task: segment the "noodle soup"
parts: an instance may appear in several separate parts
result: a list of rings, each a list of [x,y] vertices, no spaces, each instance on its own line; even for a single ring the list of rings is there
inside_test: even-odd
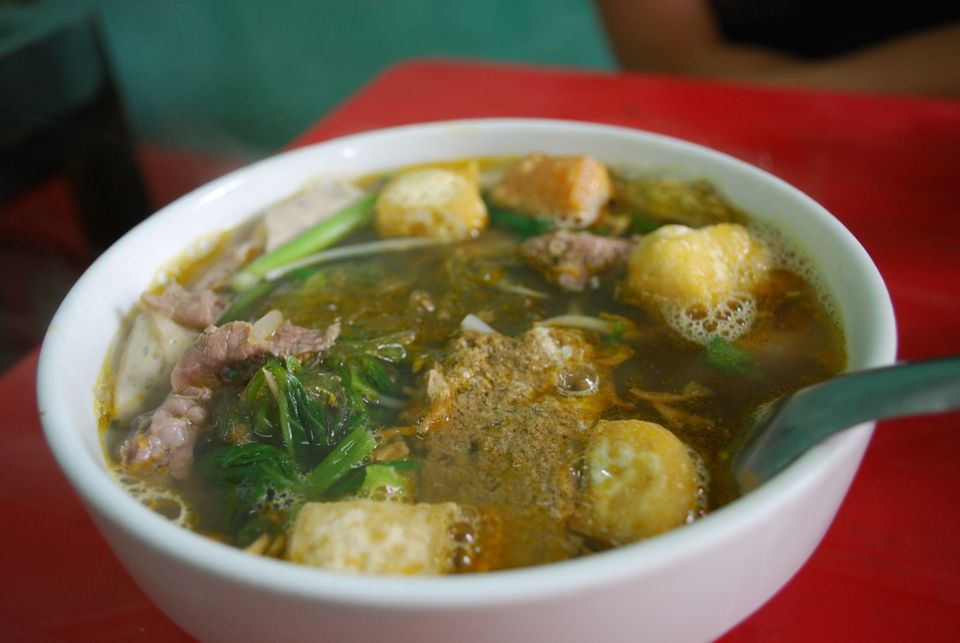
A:
[[[680,528],[737,497],[729,473],[732,443],[756,407],[774,397],[836,374],[846,367],[845,342],[830,301],[802,256],[774,231],[755,222],[707,182],[608,166],[592,156],[533,156],[472,159],[405,168],[349,181],[322,176],[243,226],[229,231],[200,259],[178,263],[132,310],[103,377],[102,417],[105,450],[116,477],[146,504],[190,529],[257,554],[335,570],[387,574],[450,574],[531,566],[588,555]]]

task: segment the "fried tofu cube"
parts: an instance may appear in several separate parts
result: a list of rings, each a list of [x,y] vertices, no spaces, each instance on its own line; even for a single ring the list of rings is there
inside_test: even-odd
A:
[[[476,237],[488,225],[488,213],[480,194],[477,168],[474,163],[462,171],[436,167],[419,168],[403,172],[392,178],[380,192],[376,205],[376,226],[381,237],[399,237],[420,236],[452,241]]]
[[[756,316],[755,296],[768,281],[775,264],[774,254],[765,243],[740,224],[723,223],[696,229],[681,225],[666,225],[643,237],[632,251],[628,259],[628,273],[623,293],[627,301],[662,315],[667,324],[690,341],[705,344],[716,337],[732,341],[749,331]]]
[[[627,286],[629,299],[639,302],[664,300],[686,304],[699,303],[709,306],[716,304],[723,298],[737,292],[750,292],[765,281],[772,266],[772,257],[766,246],[742,225],[726,223],[695,229],[680,225],[667,225],[642,238],[629,256]]]
[[[507,170],[503,178],[489,191],[492,202],[499,206],[532,216],[553,219],[562,227],[581,228],[587,227],[595,222],[611,196],[611,180],[607,168],[598,160],[588,155],[572,156],[549,156],[541,154],[534,154],[524,159]]]
[[[307,503],[301,509],[291,531],[285,556],[293,562],[344,572],[405,575],[438,575],[454,571],[470,557],[465,544],[475,542],[480,520],[477,512],[450,502],[434,504],[420,503],[416,504],[361,499],[327,503]]]
[[[586,456],[588,471],[586,494],[587,515],[585,530],[595,537],[617,546],[655,535],[685,524],[697,508],[699,479],[697,468],[686,446],[671,432],[659,424],[638,420],[604,421],[597,422],[589,438]]]

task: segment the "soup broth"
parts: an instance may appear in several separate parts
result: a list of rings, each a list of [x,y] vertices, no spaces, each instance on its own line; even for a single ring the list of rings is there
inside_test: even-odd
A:
[[[543,564],[622,546],[685,524],[737,498],[730,472],[733,443],[755,409],[772,398],[836,374],[845,368],[844,339],[824,294],[796,249],[731,205],[709,182],[613,170],[588,157],[537,157],[530,159],[487,159],[399,169],[386,176],[360,177],[352,186],[311,186],[249,225],[225,235],[212,255],[172,272],[180,283],[158,286],[133,310],[105,374],[104,445],[118,478],[158,511],[209,537],[258,553],[333,569],[377,573],[461,573]],[[270,255],[271,218],[293,217],[299,201],[329,223],[353,207],[360,213],[335,244],[306,264],[284,262],[259,275],[249,268]],[[203,301],[213,307],[192,318]]]

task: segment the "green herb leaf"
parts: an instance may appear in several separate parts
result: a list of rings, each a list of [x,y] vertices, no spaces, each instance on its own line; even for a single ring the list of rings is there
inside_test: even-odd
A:
[[[721,338],[714,338],[705,346],[704,351],[701,355],[701,362],[725,375],[735,376],[744,375],[759,376],[760,372],[753,357],[748,351],[737,345]]]
[[[220,447],[204,455],[199,462],[200,473],[216,485],[229,503],[242,512],[248,512],[257,505],[262,509],[285,509],[285,507],[267,507],[268,504],[293,504],[301,500],[306,490],[293,463],[285,452],[271,445],[253,443]]]
[[[497,207],[487,202],[488,214],[492,225],[509,230],[524,239],[540,235],[550,231],[553,227],[551,222]]]
[[[608,337],[607,342],[612,345],[619,344],[626,330],[626,324],[622,320],[618,319],[615,323],[612,331]]]
[[[355,342],[341,342],[326,358],[303,362],[293,357],[270,359],[243,384],[235,379],[222,392],[223,397],[214,412],[217,429],[206,434],[198,456],[198,471],[210,481],[230,509],[224,519],[236,543],[247,542],[259,534],[280,530],[304,501],[327,501],[358,492],[366,479],[365,464],[377,441],[370,429],[385,410],[376,405],[378,399],[396,390],[399,375],[396,363],[407,358],[405,346],[414,340],[412,335],[392,335]],[[368,486],[389,475],[410,476],[409,465],[397,463],[392,473],[374,468]],[[391,479],[383,483],[392,489],[404,479]]]
[[[637,234],[646,234],[652,232],[663,225],[663,223],[640,214],[633,214],[630,216],[631,222],[631,231]]]

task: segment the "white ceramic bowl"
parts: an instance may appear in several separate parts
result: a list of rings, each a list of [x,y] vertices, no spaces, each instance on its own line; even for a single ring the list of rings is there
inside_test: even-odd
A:
[[[773,222],[807,252],[838,302],[846,335],[851,369],[879,366],[894,361],[896,340],[892,306],[880,276],[860,244],[822,207],[781,180],[731,157],[679,140],[623,128],[572,122],[504,119],[449,122],[396,128],[352,136],[289,152],[234,172],[176,201],[136,227],[100,257],[72,289],[54,318],[43,345],[38,378],[40,408],[46,435],[56,458],[120,560],[157,605],[188,632],[205,641],[461,641],[693,641],[710,639],[728,630],[775,594],[808,558],[832,520],[854,474],[872,432],[872,425],[862,425],[817,447],[765,486],[691,525],[635,545],[573,561],[521,570],[442,578],[389,578],[343,575],[248,555],[174,526],[127,495],[107,474],[94,414],[94,386],[109,345],[123,317],[163,264],[200,236],[234,224],[300,187],[307,178],[320,173],[357,174],[431,160],[530,152],[589,153],[611,163],[674,168],[713,180],[733,201],[761,220]]]

